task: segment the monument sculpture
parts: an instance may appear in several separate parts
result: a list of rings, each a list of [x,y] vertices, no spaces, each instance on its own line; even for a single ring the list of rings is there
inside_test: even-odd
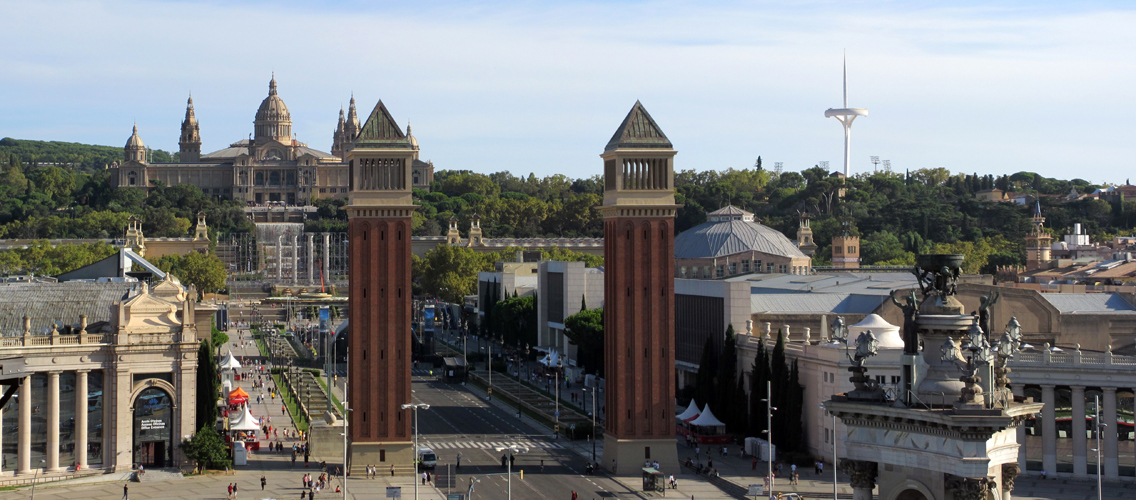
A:
[[[902,302],[892,296],[891,301],[904,312],[904,380],[896,399],[885,397],[865,374],[864,361],[873,355],[873,335],[868,331],[857,337],[855,356],[848,354],[855,390],[834,396],[823,404],[827,412],[843,420],[847,431],[836,438],[845,440],[846,455],[839,467],[850,476],[854,500],[885,499],[922,500],[980,500],[1009,498],[1017,473],[1017,427],[1042,408],[1042,404],[1009,394],[1006,361],[1020,349],[1022,327],[1012,319],[1000,339],[993,343],[982,323],[990,321],[989,310],[999,300],[996,293],[984,298],[978,315],[964,314],[962,304],[954,297],[963,259],[962,255],[920,255],[913,271],[919,281],[920,298],[912,291]],[[847,331],[841,331],[839,317],[832,336],[847,340]]]

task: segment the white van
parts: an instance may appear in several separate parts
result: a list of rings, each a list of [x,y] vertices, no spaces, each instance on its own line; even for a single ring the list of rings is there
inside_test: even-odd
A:
[[[418,451],[418,458],[421,469],[433,469],[436,467],[437,459],[436,455],[430,448],[420,448]]]

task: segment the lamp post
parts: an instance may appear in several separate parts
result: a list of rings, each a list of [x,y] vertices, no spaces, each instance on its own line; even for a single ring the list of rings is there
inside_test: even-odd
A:
[[[767,476],[769,483],[769,492],[772,496],[775,481],[772,472],[773,445],[772,440],[772,411],[777,409],[771,405],[771,381],[767,381],[767,398],[760,400],[767,403],[767,428],[764,432],[767,437],[767,449],[769,450],[767,464],[768,465]]]
[[[347,500],[347,487],[346,476],[348,473],[348,434],[349,416],[350,408],[344,408],[343,445],[343,466],[341,478],[343,485],[343,500]],[[343,388],[345,401],[349,403],[347,382],[345,381]]]
[[[833,500],[837,500],[838,491],[837,489],[838,483],[836,462],[837,464],[837,455],[836,434],[837,418],[836,414],[830,412],[833,420],[831,439],[832,439],[832,449],[833,459],[832,463],[833,477]],[[825,409],[825,405],[821,402],[820,407],[823,411]]]
[[[592,454],[593,462],[596,461],[596,441],[595,437],[596,429],[596,393],[598,389],[598,385],[597,387],[586,387],[581,390],[590,393],[592,401],[592,410],[590,413],[592,417],[592,428],[591,432],[592,450]]]
[[[562,357],[558,357],[554,383],[555,387],[555,415],[554,413],[555,422],[554,431],[555,439],[559,440],[559,380],[561,372],[563,368]]]
[[[1100,419],[1100,401],[1099,396],[1094,396],[1095,415],[1094,420],[1096,425],[1094,430],[1096,435],[1097,447],[1096,445],[1097,460],[1096,464],[1098,500],[1103,499],[1101,470],[1102,466],[1101,461],[1101,432],[1108,424],[1102,423]]]
[[[409,409],[413,410],[414,418],[414,448],[413,452],[414,488],[414,496],[415,500],[418,500],[418,482],[417,478],[418,468],[418,409],[427,410],[431,407],[429,404],[420,403],[416,404],[411,404],[405,404],[401,405],[402,410]]]
[[[33,477],[33,484],[31,494],[31,500],[34,500],[36,485],[36,481],[38,477],[38,472],[45,467],[45,459],[40,460],[41,465],[41,469],[36,469],[35,473]]]
[[[512,455],[523,453],[527,453],[528,448],[513,446],[508,447],[494,447],[497,452],[509,451]],[[511,500],[511,470],[512,460],[506,460],[507,468],[507,500]]]

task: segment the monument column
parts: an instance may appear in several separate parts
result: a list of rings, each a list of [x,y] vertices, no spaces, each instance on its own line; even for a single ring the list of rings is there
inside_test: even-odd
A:
[[[324,232],[323,237],[323,256],[322,260],[323,278],[325,280],[330,281],[331,277],[329,272],[330,266],[330,234]]]
[[[27,376],[22,379],[19,391],[18,427],[18,442],[17,468],[16,475],[32,474],[31,463],[31,424],[32,404],[32,376]]]
[[[297,285],[298,281],[299,247],[298,240],[298,235],[293,234],[291,243],[292,259],[292,283]]]
[[[842,471],[850,476],[850,484],[853,489],[853,500],[872,500],[875,483],[878,473],[878,466],[876,462],[846,459],[841,459],[840,464],[841,471]]]
[[[86,469],[88,458],[87,454],[88,442],[88,370],[78,370],[76,373],[75,396],[75,455],[75,462],[78,469]]]
[[[649,460],[659,462],[664,470],[677,470],[679,466],[674,427],[675,392],[674,255],[674,219],[677,206],[674,199],[673,160],[676,152],[665,135],[640,103],[637,101],[603,151],[605,191],[602,209],[606,271],[604,275],[605,319],[606,426],[603,465],[626,474],[639,474],[637,465]]]
[[[1072,415],[1070,433],[1072,438],[1073,454],[1073,471],[1074,477],[1083,479],[1087,477],[1086,442],[1085,411],[1085,386],[1071,386],[1071,397]]]
[[[1102,458],[1104,470],[1104,476],[1111,479],[1119,477],[1118,468],[1118,438],[1116,397],[1117,387],[1104,387],[1102,398],[1102,422],[1107,425],[1102,430]]]
[[[349,391],[351,460],[347,470],[360,470],[368,464],[411,466],[414,459],[410,413],[400,406],[413,402],[411,392],[411,215],[414,209],[411,191],[411,166],[415,150],[380,100],[373,110],[348,154],[350,189],[347,207],[350,259],[348,312],[352,335],[349,357],[349,383],[355,388]]]
[[[283,273],[283,234],[277,236],[275,256],[276,266],[276,278],[278,282],[282,279]]]
[[[1056,477],[1056,441],[1055,408],[1055,385],[1042,385],[1042,400],[1043,404],[1042,417],[1043,459],[1043,470],[1050,476]]]
[[[59,463],[59,444],[60,440],[59,425],[60,402],[59,393],[59,384],[60,372],[56,371],[48,372],[47,400],[48,398],[47,421],[46,468],[45,472],[55,472],[60,470]]]
[[[315,251],[314,242],[314,235],[310,233],[307,236],[307,260],[308,280],[310,285],[314,285],[316,281],[314,265],[314,255]]]

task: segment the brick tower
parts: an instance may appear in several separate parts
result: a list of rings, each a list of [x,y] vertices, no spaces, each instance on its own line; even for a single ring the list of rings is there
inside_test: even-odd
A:
[[[605,236],[605,327],[606,424],[603,465],[610,469],[613,459],[617,461],[617,474],[638,474],[641,464],[647,460],[658,461],[665,470],[679,470],[674,423],[675,396],[674,221],[676,210],[673,177],[673,158],[676,153],[668,139],[641,104],[637,101],[603,152],[605,188],[602,208]]]
[[[349,316],[351,335],[349,355],[351,467],[357,471],[369,464],[410,465],[413,459],[410,417],[400,406],[411,402],[411,216],[413,209],[410,175],[414,150],[381,101],[373,110],[346,156],[349,166],[349,203],[344,209],[348,212],[350,252]]]

